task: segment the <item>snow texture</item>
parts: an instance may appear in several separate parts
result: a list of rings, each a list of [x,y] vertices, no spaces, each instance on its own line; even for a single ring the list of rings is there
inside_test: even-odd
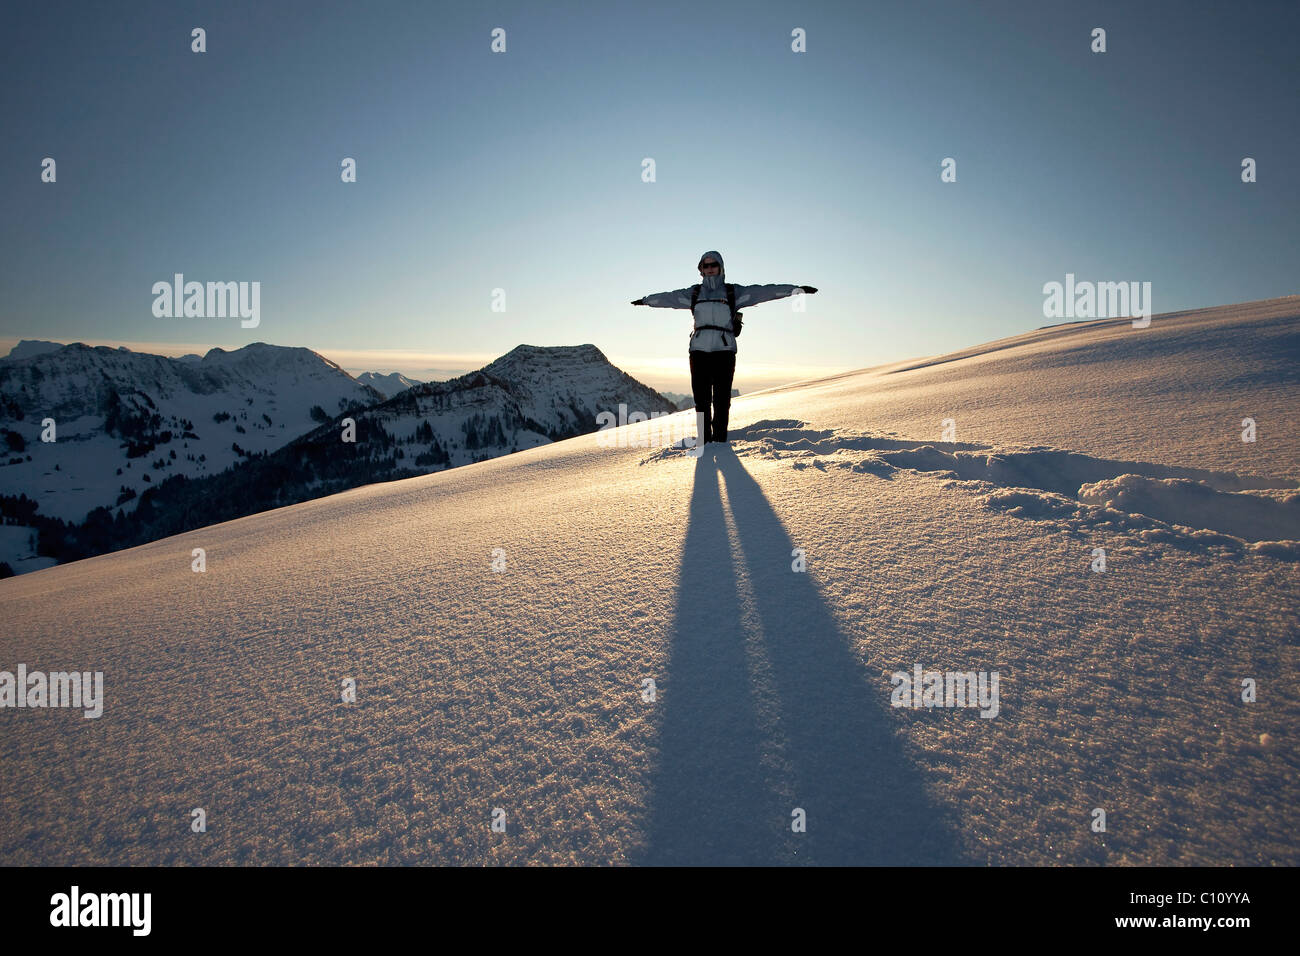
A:
[[[652,423],[626,425],[615,448],[589,434],[432,475],[355,490],[0,582],[0,668],[103,670],[106,700],[99,720],[60,709],[0,709],[0,864],[556,864],[560,863],[1275,864],[1300,864],[1297,653],[1296,410],[1300,301],[1294,298],[1155,317],[1145,330],[1108,320],[1044,329],[974,350],[750,394],[732,404],[732,442],[694,458],[683,449],[637,447]],[[974,709],[892,707],[892,674],[913,669],[1000,672],[1000,712],[986,720]],[[190,832],[194,807],[207,810],[207,833]],[[192,571],[192,548],[206,549],[206,572]],[[343,679],[356,680],[356,703],[340,700]],[[1256,441],[1241,441],[1243,418],[1257,421]],[[1258,700],[1243,702],[1244,679],[1257,682]],[[504,810],[505,833],[491,830],[494,809]]]

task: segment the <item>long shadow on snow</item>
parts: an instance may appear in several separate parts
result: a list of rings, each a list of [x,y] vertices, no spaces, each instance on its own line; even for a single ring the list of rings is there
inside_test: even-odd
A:
[[[663,708],[656,776],[649,809],[648,848],[640,863],[663,864],[755,865],[779,862],[782,815],[788,813],[769,788],[760,764],[762,744],[754,702],[751,698],[737,583],[724,521],[717,476],[711,460],[698,460],[680,571],[678,599],[666,673],[657,681],[658,705]]]
[[[662,681],[664,714],[644,864],[754,864],[775,863],[936,865],[962,863],[949,823],[924,793],[921,776],[891,731],[884,710],[890,688],[872,688],[810,577],[789,570],[794,545],[760,489],[732,454],[724,449],[716,466],[709,458],[698,462],[680,579],[680,589],[668,672]],[[717,472],[724,474],[728,500],[757,609],[770,688],[775,693],[782,747],[764,741],[751,688],[731,545],[724,524]],[[798,805],[807,812],[807,833],[791,832],[791,810]]]

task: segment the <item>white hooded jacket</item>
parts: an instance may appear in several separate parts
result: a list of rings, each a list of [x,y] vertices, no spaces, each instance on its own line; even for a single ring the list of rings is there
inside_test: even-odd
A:
[[[736,340],[734,334],[713,329],[701,329],[700,326],[714,325],[729,328],[731,324],[731,315],[726,299],[725,282],[725,263],[718,251],[708,251],[699,258],[701,262],[707,257],[715,258],[720,265],[719,276],[702,276],[700,292],[693,314],[695,331],[690,338],[689,351],[737,351]],[[790,296],[801,286],[788,284],[769,284],[765,285],[735,285],[735,305],[738,312],[749,306]],[[693,286],[672,291],[648,295],[641,300],[644,305],[660,308],[690,308]]]

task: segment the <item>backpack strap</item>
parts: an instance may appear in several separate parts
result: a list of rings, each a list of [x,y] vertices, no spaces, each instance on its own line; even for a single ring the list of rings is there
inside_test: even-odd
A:
[[[725,283],[726,299],[732,319],[732,327],[726,327],[711,325],[696,326],[690,337],[693,341],[695,333],[701,330],[710,329],[735,335],[736,331],[735,327],[737,314],[735,300],[736,296],[734,284]],[[699,283],[692,287],[691,304],[692,315],[694,318],[694,310],[698,302],[702,287]]]

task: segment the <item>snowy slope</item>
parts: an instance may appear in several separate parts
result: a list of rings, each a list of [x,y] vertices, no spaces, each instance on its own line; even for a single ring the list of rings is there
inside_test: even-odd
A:
[[[19,524],[0,524],[0,562],[7,564],[13,573],[20,574],[28,571],[52,567],[58,563],[55,558],[38,555],[36,550],[37,538],[37,528]],[[4,573],[1,567],[0,573]]]
[[[334,363],[309,350],[254,343],[234,351],[213,348],[198,362],[77,343],[0,362],[0,431],[20,434],[25,448],[0,455],[0,494],[24,494],[39,501],[40,514],[80,522],[96,506],[134,508],[140,492],[175,473],[193,477],[218,473],[245,457],[235,447],[250,455],[273,450],[317,426],[310,409],[317,405],[330,417],[349,405],[379,402],[379,393],[357,382]],[[40,440],[47,417],[56,423],[55,442]],[[115,416],[121,426],[108,428]]]
[[[1300,299],[1156,316],[1144,331],[1105,321],[1041,330],[978,349],[754,394],[733,403],[733,449],[700,459],[587,435],[439,474],[362,488],[0,583],[0,668],[103,670],[103,717],[51,709],[0,709],[0,863],[847,863],[1298,864],[1300,781],[1294,742],[1300,729],[1296,411]],[[915,668],[1000,674],[999,709],[893,707],[894,675]],[[207,811],[207,833],[189,831],[194,807]],[[1257,420],[1257,441],[1241,442],[1241,419]],[[356,680],[356,703],[339,700],[344,678]],[[192,548],[206,549],[206,572],[192,571]],[[1257,681],[1258,700],[1242,702],[1244,679]],[[504,811],[505,833],[492,832],[493,809]]]

